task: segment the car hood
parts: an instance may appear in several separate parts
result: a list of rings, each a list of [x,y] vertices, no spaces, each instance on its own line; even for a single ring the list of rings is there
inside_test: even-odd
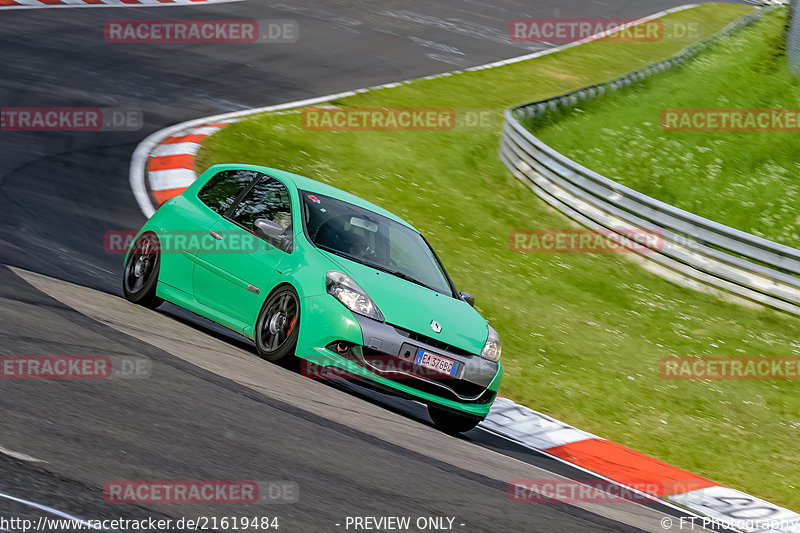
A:
[[[467,302],[437,292],[414,283],[336,255],[319,250],[342,271],[355,280],[367,293],[382,312],[387,323],[454,346],[474,354],[480,354],[488,335],[488,324]],[[435,333],[431,326],[432,320],[441,324],[441,332]]]

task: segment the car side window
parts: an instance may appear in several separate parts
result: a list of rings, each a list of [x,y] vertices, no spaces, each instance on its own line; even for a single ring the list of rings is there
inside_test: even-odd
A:
[[[255,171],[241,170],[228,170],[220,172],[211,178],[201,189],[198,193],[198,198],[209,207],[220,215],[224,215],[228,209],[232,206],[236,199],[251,182],[261,174]]]
[[[269,220],[279,225],[283,230],[281,248],[287,251],[291,251],[292,237],[292,220],[291,201],[289,191],[285,185],[271,176],[263,175],[260,179],[255,183],[235,208],[230,219],[253,233],[255,221],[260,218]]]

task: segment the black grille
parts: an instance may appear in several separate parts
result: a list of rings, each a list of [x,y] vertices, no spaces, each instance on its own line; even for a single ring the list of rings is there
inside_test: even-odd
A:
[[[396,331],[397,333],[411,340],[419,343],[423,343],[443,351],[462,356],[472,356],[476,355],[452,345],[445,343],[433,338],[425,336],[415,332],[398,327],[399,326],[392,326]]]
[[[492,401],[494,397],[495,393],[486,389],[482,386],[467,381],[450,379],[445,382],[436,380],[432,383],[421,380],[403,380],[403,383],[413,388],[429,393],[466,403],[484,404]],[[457,395],[475,399],[465,400],[457,396]]]

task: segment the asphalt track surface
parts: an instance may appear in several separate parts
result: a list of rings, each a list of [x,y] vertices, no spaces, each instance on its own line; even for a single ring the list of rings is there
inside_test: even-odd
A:
[[[0,355],[115,355],[149,359],[153,371],[147,379],[100,381],[0,381],[0,516],[36,518],[48,513],[1,497],[5,494],[30,500],[84,519],[213,516],[278,516],[282,531],[343,531],[347,516],[455,516],[454,531],[661,531],[659,518],[680,513],[660,505],[618,504],[525,504],[509,502],[506,485],[510,479],[567,477],[586,480],[589,475],[477,429],[458,439],[435,432],[419,404],[317,382],[258,359],[249,343],[200,318],[167,304],[155,312],[132,306],[120,298],[121,256],[104,252],[103,235],[110,230],[138,229],[144,221],[128,186],[128,164],[136,144],[149,133],[175,123],[202,116],[285,102],[447,71],[521,55],[546,45],[510,43],[506,30],[509,19],[529,17],[638,17],[682,4],[674,1],[516,1],[440,0],[431,2],[247,0],[239,3],[181,7],[0,11],[0,107],[109,107],[142,109],[145,125],[134,132],[0,132]],[[301,489],[298,503],[218,506],[110,505],[101,493],[106,481],[127,479],[234,479],[296,482]],[[301,27],[301,38],[294,44],[111,44],[104,41],[103,25],[108,19],[295,19]]]

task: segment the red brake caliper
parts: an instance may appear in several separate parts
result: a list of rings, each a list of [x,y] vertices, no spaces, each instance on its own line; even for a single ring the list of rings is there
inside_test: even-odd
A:
[[[296,320],[296,316],[294,316],[291,321],[290,324],[290,326],[287,332],[287,336],[291,334],[292,330]]]

